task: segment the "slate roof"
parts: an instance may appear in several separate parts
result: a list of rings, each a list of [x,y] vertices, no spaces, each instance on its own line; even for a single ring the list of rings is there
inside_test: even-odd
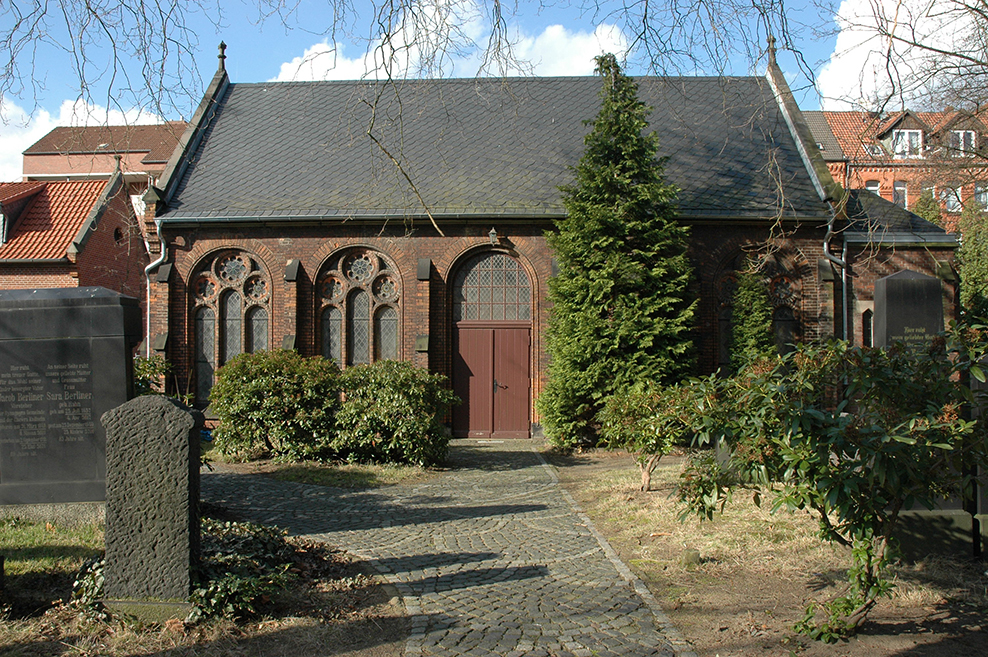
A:
[[[76,127],[57,127],[24,151],[24,155],[79,154],[104,153],[131,153],[148,152],[141,162],[148,164],[153,163],[165,163],[172,154],[186,128],[185,122],[169,122],[164,124],[146,125]]]
[[[841,161],[846,159],[840,142],[831,130],[824,112],[820,111],[803,111],[803,116],[815,139],[823,157],[827,161]]]
[[[0,260],[41,259],[59,259],[67,257],[67,249],[81,229],[108,182],[104,180],[45,182],[16,221],[6,243],[0,246]],[[0,198],[14,186],[39,183],[1,183],[0,188]]]
[[[367,82],[308,82],[229,84],[161,219],[166,222],[264,221],[423,215],[423,205],[398,168],[367,135],[369,125],[383,147],[398,160],[435,217],[454,218],[489,215],[531,217],[563,214],[558,185],[573,182],[569,166],[578,163],[589,121],[599,110],[599,77],[404,81],[389,85]],[[640,97],[653,108],[651,124],[659,136],[660,155],[667,156],[666,177],[681,188],[679,208],[685,217],[721,220],[767,219],[779,215],[825,219],[826,213],[766,79],[754,78],[639,78]]]
[[[856,237],[876,242],[892,239],[901,242],[905,238],[911,237],[916,241],[932,241],[948,243],[956,243],[956,237],[947,234],[944,229],[901,207],[867,190],[848,190],[846,212],[849,220],[848,233],[857,233]]]

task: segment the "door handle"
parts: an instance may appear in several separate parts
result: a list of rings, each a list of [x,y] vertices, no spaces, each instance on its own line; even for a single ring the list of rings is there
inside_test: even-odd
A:
[[[495,393],[498,391],[499,385],[497,380],[496,377],[493,381],[493,392]]]

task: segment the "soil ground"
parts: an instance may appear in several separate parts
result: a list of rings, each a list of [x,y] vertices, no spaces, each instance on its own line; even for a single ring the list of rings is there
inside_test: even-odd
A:
[[[855,657],[988,657],[988,579],[985,563],[930,559],[918,565],[897,567],[897,595],[882,601],[859,636],[830,646],[796,634],[791,627],[802,618],[808,601],[828,598],[843,581],[844,550],[818,546],[811,518],[754,517],[765,512],[752,507],[743,509],[741,522],[762,523],[773,532],[763,546],[713,536],[738,525],[676,521],[675,503],[670,497],[683,457],[665,457],[653,477],[653,492],[640,492],[638,469],[628,454],[602,451],[569,456],[547,453],[565,487],[628,564],[656,596],[676,627],[691,641],[700,657],[838,656]],[[684,548],[702,545],[700,564],[684,566]],[[644,517],[659,524],[628,527]]]

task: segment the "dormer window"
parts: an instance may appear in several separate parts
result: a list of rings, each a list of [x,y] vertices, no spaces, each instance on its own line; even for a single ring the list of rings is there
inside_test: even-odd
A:
[[[969,157],[973,155],[976,147],[976,133],[972,130],[953,130],[950,134],[950,155],[957,157]]]
[[[923,139],[921,130],[893,130],[892,147],[893,152],[896,157],[921,157],[922,153]]]
[[[865,150],[869,156],[877,158],[883,157],[885,154],[881,146],[877,144],[862,144]]]

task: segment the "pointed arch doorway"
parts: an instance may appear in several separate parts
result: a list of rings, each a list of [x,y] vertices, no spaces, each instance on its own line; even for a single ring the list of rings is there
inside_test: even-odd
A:
[[[457,272],[452,290],[453,312],[453,388],[463,402],[453,409],[453,436],[484,438],[528,438],[530,434],[530,402],[531,284],[528,276],[517,260],[504,253],[485,252],[470,258]]]

